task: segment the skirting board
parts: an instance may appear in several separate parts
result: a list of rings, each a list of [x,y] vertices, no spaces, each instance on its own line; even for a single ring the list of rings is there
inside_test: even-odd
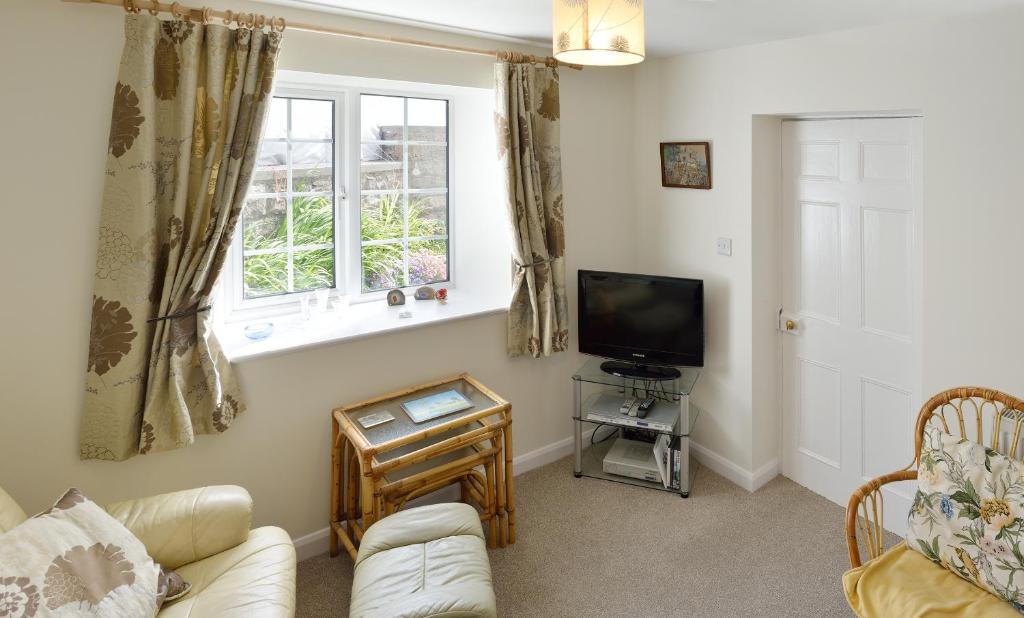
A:
[[[692,455],[703,465],[748,491],[755,491],[779,474],[779,465],[777,459],[772,461],[753,472],[748,471],[722,456],[692,441],[690,443]],[[573,438],[569,437],[515,457],[513,461],[513,469],[516,476],[571,455],[573,451]],[[327,552],[329,539],[329,528],[325,528],[294,539],[298,560],[302,561]],[[455,486],[447,490],[409,502],[411,506],[415,506],[457,499]],[[589,440],[591,432],[586,432],[582,439]]]
[[[773,459],[755,471],[749,471],[717,453],[691,440],[690,444],[691,452],[698,462],[737,485],[753,493],[780,474],[779,460]]]

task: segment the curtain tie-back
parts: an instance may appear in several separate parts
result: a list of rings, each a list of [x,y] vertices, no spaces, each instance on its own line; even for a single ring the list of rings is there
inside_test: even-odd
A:
[[[557,258],[549,258],[551,259],[541,260],[526,264],[524,264],[516,260],[514,260],[515,267],[519,270],[525,270],[523,269],[534,267],[553,262]]]
[[[189,309],[159,317],[152,318],[147,320],[147,323],[151,323],[159,321],[181,318],[182,317],[186,317],[210,310],[212,308],[211,304],[206,306]]]

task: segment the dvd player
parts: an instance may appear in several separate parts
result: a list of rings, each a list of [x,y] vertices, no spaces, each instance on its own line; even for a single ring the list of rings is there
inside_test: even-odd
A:
[[[602,468],[605,473],[658,483],[662,483],[662,477],[651,444],[618,437],[602,461]]]

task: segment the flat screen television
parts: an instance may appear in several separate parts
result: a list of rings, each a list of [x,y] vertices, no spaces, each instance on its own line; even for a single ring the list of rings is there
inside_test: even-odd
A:
[[[601,366],[605,371],[630,377],[661,379],[677,376],[679,372],[666,368],[682,366],[702,367],[704,360],[704,313],[702,280],[645,275],[580,270],[578,274],[578,296],[579,352],[613,360]]]

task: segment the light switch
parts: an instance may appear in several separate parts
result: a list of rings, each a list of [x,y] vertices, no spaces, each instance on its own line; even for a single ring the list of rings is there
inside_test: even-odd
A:
[[[717,243],[717,253],[721,255],[728,256],[732,255],[732,238],[718,238]]]

